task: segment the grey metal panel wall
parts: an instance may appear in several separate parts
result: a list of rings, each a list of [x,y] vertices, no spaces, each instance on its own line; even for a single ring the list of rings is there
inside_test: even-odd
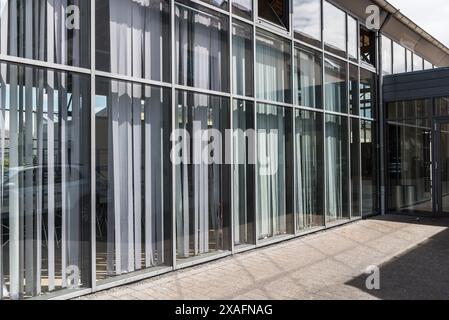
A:
[[[442,68],[437,69],[408,73],[406,73],[384,77],[383,96],[385,102],[407,100],[429,98],[434,97],[449,96],[449,68]]]

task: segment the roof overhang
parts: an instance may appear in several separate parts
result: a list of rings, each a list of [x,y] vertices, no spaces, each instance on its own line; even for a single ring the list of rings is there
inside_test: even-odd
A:
[[[367,7],[371,5],[377,5],[381,10],[381,23],[387,21],[383,26],[382,32],[411,50],[422,56],[427,60],[438,66],[442,67],[449,66],[449,49],[443,44],[415,23],[387,1],[383,0],[329,0],[332,2],[344,8],[356,16],[362,21],[368,18],[366,11]],[[386,20],[389,15],[391,15],[390,19]]]

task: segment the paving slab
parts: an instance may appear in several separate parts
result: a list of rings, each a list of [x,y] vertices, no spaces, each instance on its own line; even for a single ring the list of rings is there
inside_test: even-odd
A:
[[[86,296],[77,299],[84,300],[104,300],[121,299],[158,300],[235,299],[264,300],[277,299],[290,300],[369,299],[449,299],[449,273],[447,269],[449,262],[449,219],[416,218],[412,217],[391,215],[364,220],[270,246],[239,254],[220,260],[182,270]],[[368,266],[379,268],[380,290],[369,290],[366,285]]]

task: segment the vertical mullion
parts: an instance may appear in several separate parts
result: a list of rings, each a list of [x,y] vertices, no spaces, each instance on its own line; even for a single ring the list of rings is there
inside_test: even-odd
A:
[[[67,175],[67,155],[66,150],[67,146],[65,141],[66,137],[66,132],[67,110],[68,106],[67,102],[67,92],[68,88],[67,83],[67,74],[61,73],[59,77],[61,81],[60,84],[60,92],[61,94],[58,100],[60,103],[60,142],[61,164],[61,235],[61,270],[62,286],[64,289],[67,285],[66,277],[67,259],[66,237],[67,215],[66,209],[67,197],[70,196],[67,192],[67,187],[66,183]],[[72,102],[73,104],[73,97]]]
[[[296,177],[297,167],[295,161],[296,157],[297,147],[295,142],[296,138],[296,134],[295,129],[296,129],[296,125],[295,110],[296,112],[295,103],[295,99],[296,95],[295,91],[296,65],[295,53],[296,51],[295,46],[293,24],[294,15],[294,11],[293,0],[290,3],[290,8],[289,12],[290,22],[291,46],[291,102],[293,106],[292,111],[292,130],[293,152],[293,161],[292,165],[293,169],[293,234],[297,235],[298,232],[297,227],[297,212],[298,214],[296,196],[297,198],[296,187]]]
[[[234,77],[233,62],[233,43],[232,4],[232,0],[229,0],[229,8],[230,12],[229,17],[229,71],[230,79],[229,83],[230,93],[231,94],[229,108],[230,122],[230,129],[232,133],[234,132],[233,119],[233,102],[234,100],[233,95],[235,94],[234,89],[234,82],[233,75]],[[231,199],[230,222],[230,249],[231,253],[235,253],[235,245],[234,241],[235,237],[234,216],[234,194],[232,191],[230,194]],[[234,153],[233,146],[234,148],[234,143],[233,138],[231,138],[230,145],[230,154],[231,164],[229,164],[231,167],[230,174],[230,185],[233,186],[234,184],[234,172],[235,168]],[[227,166],[228,164],[225,163],[223,165]],[[223,159],[225,162],[227,161]]]
[[[324,0],[321,0],[321,46],[322,66],[321,71],[323,87],[322,93],[323,109],[323,117],[322,121],[323,125],[323,153],[324,157],[323,168],[323,173],[324,196],[323,198],[324,202],[324,210],[323,214],[325,229],[328,225],[328,221],[327,218],[328,214],[327,210],[328,208],[328,199],[327,172],[327,162],[328,164],[327,155],[327,150],[326,123],[326,84],[325,69],[326,63],[325,59],[326,57],[324,51],[325,46],[324,23]]]
[[[173,132],[177,129],[176,122],[177,107],[176,104],[176,91],[175,87],[176,79],[176,55],[175,22],[175,7],[174,0],[170,1],[171,8],[170,11],[171,22],[170,20],[171,32],[171,81],[172,84],[171,89],[172,127]],[[176,201],[176,168],[177,164],[172,163],[172,200],[172,216],[171,214],[172,222],[172,233],[171,237],[172,259],[172,266],[175,271],[177,267],[177,238]],[[175,151],[175,141],[172,141],[171,149]]]
[[[0,66],[0,213],[3,209],[3,196],[4,176],[4,172],[5,142],[5,127],[6,105],[6,69],[7,65],[2,63]],[[0,301],[3,297],[4,282],[3,273],[3,217],[0,217]],[[2,50],[2,55],[5,43],[6,37],[1,36],[0,50]],[[7,2],[2,0],[0,4],[1,8],[7,7]],[[1,22],[2,24],[1,29],[3,30],[4,24],[3,26],[4,21],[3,16]]]
[[[259,137],[258,133],[257,112],[258,103],[257,102],[258,99],[257,94],[257,85],[256,81],[257,77],[256,75],[257,71],[257,57],[256,53],[257,47],[257,38],[256,23],[258,15],[258,3],[255,1],[253,1],[253,66],[253,92],[254,98],[253,115],[254,119],[255,139],[254,149],[253,151],[255,156],[254,173],[255,186],[254,195],[254,214],[253,221],[254,219],[253,227],[254,245],[258,246],[259,242],[257,231],[258,229],[258,214],[260,214],[257,209],[259,196],[258,193],[258,185],[259,181],[258,174],[258,163],[259,159],[258,154],[258,145]]]
[[[91,112],[90,119],[91,142],[90,140],[91,147],[90,151],[91,155],[91,183],[91,238],[91,288],[94,293],[96,290],[96,153],[96,122],[95,124],[96,116],[95,112],[96,100],[96,82],[95,71],[96,59],[95,42],[96,36],[95,32],[96,28],[95,22],[96,8],[96,0],[91,0],[90,7],[90,55],[91,71],[90,84],[91,88],[90,95],[90,105],[91,103],[90,112]]]

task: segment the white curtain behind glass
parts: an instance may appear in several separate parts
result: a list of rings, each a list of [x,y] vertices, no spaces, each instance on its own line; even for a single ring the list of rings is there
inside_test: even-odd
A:
[[[295,182],[297,221],[297,229],[301,230],[315,225],[314,217],[319,214],[316,200],[318,196],[316,193],[317,189],[317,172],[318,158],[317,147],[318,145],[316,128],[317,120],[312,116],[306,112],[296,111],[295,124],[295,151],[296,149],[295,163],[296,167],[295,172]]]
[[[258,216],[257,231],[258,237],[262,239],[286,233],[286,204],[285,175],[285,153],[286,151],[284,110],[275,106],[265,105],[259,105],[257,112],[257,129],[258,160],[257,195],[257,206],[256,211]]]
[[[269,39],[259,38],[257,42],[256,81],[256,87],[257,97],[264,100],[286,102],[285,90],[287,89],[287,83],[285,82],[287,69],[285,69],[284,60],[284,53],[279,48],[273,46],[281,44],[278,42],[274,41],[274,43]],[[266,40],[269,43],[265,43]]]
[[[163,38],[162,22],[165,3],[164,1],[144,0],[109,0],[110,30],[110,72],[141,78],[156,80],[163,80],[163,48],[162,44]]]
[[[176,32],[176,49],[177,83],[190,86],[218,91],[222,91],[224,85],[222,82],[222,54],[221,33],[224,26],[221,20],[205,13],[180,6],[176,6],[176,20],[175,24]]]
[[[9,38],[9,45],[5,40],[1,45],[4,52],[14,56],[47,61],[53,63],[65,64],[77,66],[84,66],[89,59],[84,56],[85,48],[81,48],[81,44],[86,42],[84,30],[68,29],[66,25],[68,7],[74,5],[81,9],[82,14],[84,11],[83,6],[87,3],[82,0],[35,0],[31,1],[27,0],[0,0],[1,38],[5,39]],[[8,29],[8,19],[11,27]]]

